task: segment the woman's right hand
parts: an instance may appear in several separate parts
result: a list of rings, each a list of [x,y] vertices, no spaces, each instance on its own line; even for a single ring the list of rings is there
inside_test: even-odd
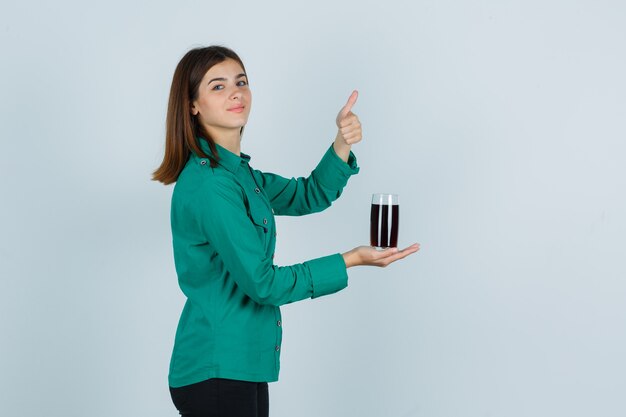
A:
[[[390,248],[380,251],[370,246],[360,246],[342,254],[347,268],[354,266],[364,265],[384,267],[413,253],[417,252],[420,248],[419,242],[412,245],[402,250],[398,250],[398,248]]]

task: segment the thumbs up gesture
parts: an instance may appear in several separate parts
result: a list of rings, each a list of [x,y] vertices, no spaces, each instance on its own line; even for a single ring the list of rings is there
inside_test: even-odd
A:
[[[350,149],[352,145],[358,142],[362,139],[362,133],[361,124],[357,116],[352,112],[352,108],[357,101],[358,91],[354,89],[347,102],[339,112],[336,119],[336,123],[339,130],[336,137],[334,145],[335,151],[344,161],[348,160]]]

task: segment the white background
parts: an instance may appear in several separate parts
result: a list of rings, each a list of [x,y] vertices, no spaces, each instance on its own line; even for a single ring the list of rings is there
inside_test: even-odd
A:
[[[421,417],[626,416],[626,272],[624,235],[626,231],[626,5],[617,1],[497,0],[465,1],[231,2],[191,1],[3,2],[0,8],[0,190],[0,414],[20,416],[176,416],[167,387],[167,373],[176,325],[184,301],[173,267],[169,214],[171,188],[149,180],[163,155],[166,103],[172,75],[179,58],[191,47],[221,44],[237,50],[247,67],[254,103],[242,146],[256,168],[289,176],[308,175],[336,134],[334,119],[354,88],[361,92],[354,110],[363,123],[364,140],[354,148],[361,169],[329,211],[302,218],[278,218],[277,263],[286,265],[367,244],[370,196],[375,192],[397,192],[401,206],[400,245],[421,242],[421,252],[386,269],[350,268],[350,286],[339,294],[283,307],[284,340],[280,381],[269,385],[272,417],[354,416]]]

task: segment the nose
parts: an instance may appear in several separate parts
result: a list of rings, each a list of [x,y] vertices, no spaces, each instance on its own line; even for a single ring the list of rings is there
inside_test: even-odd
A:
[[[232,94],[231,97],[231,99],[236,99],[241,100],[242,94],[241,90],[237,89],[235,89]]]

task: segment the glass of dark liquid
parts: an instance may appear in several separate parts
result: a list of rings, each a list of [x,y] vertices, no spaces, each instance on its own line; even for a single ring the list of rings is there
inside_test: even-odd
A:
[[[370,230],[370,245],[380,250],[391,247],[397,247],[398,239],[399,217],[399,212],[398,195],[394,194],[372,194]]]

